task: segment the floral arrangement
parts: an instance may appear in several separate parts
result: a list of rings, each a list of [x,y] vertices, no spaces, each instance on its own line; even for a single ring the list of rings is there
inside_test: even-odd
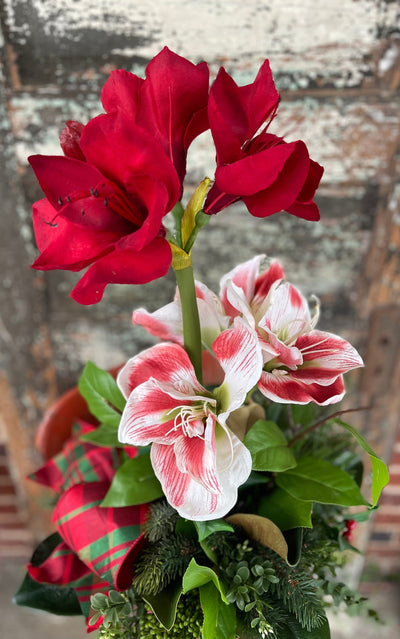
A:
[[[100,637],[229,639],[259,637],[274,639],[329,638],[326,606],[347,605],[349,612],[372,611],[361,597],[340,581],[336,569],[343,563],[341,551],[349,548],[355,522],[367,519],[388,479],[387,470],[355,428],[341,420],[344,410],[328,410],[345,396],[343,374],[362,365],[361,356],[344,338],[317,329],[318,301],[309,304],[298,288],[287,282],[280,262],[256,255],[222,276],[218,295],[193,277],[191,252],[200,232],[215,215],[238,200],[259,220],[282,211],[315,223],[320,215],[313,199],[323,172],[302,141],[288,142],[268,130],[280,103],[267,60],[263,63],[254,82],[240,87],[222,67],[210,87],[207,64],[195,65],[165,48],[148,65],[145,79],[120,69],[111,73],[100,96],[105,112],[84,125],[70,120],[59,138],[64,156],[35,155],[29,159],[45,197],[33,205],[33,224],[40,254],[32,266],[38,269],[86,270],[71,293],[79,304],[98,304],[108,283],[142,284],[164,276],[172,265],[178,285],[174,301],[154,312],[135,310],[132,319],[160,341],[129,359],[115,376],[88,362],[79,381],[79,391],[88,406],[73,416],[66,441],[31,478],[55,492],[53,520],[57,531],[40,544],[33,556],[15,602],[61,614],[84,614],[89,630],[98,629]],[[194,138],[210,128],[217,156],[214,180],[205,178],[193,192],[185,208],[181,202],[188,149]],[[370,502],[359,492],[362,476],[361,447],[372,461],[372,496]]]

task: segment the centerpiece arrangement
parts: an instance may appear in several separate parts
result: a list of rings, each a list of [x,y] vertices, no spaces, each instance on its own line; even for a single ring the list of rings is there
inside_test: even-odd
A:
[[[309,301],[286,279],[281,263],[257,254],[222,276],[218,293],[194,279],[191,254],[195,241],[207,248],[205,227],[215,214],[230,216],[227,207],[240,200],[260,222],[260,234],[268,216],[283,211],[315,224],[320,214],[313,199],[323,172],[302,141],[287,142],[268,130],[280,103],[267,60],[263,63],[254,82],[240,87],[222,67],[210,87],[208,65],[195,65],[165,48],[148,65],[145,79],[120,69],[111,73],[100,95],[105,112],[85,124],[69,120],[60,138],[63,155],[28,158],[46,197],[33,205],[33,222],[39,253],[33,268],[85,271],[70,295],[81,304],[99,303],[107,284],[143,284],[164,276],[172,265],[178,283],[174,301],[155,311],[135,309],[132,319],[160,341],[132,357],[113,375],[88,362],[79,381],[80,407],[71,417],[64,437],[32,479],[54,490],[54,533],[35,550],[25,579],[14,600],[18,603],[60,614],[84,614],[89,630],[98,629],[102,638],[144,639],[165,637],[219,639],[262,637],[272,639],[327,639],[330,635],[325,606],[347,605],[349,612],[371,611],[367,603],[336,576],[343,549],[352,549],[351,537],[356,521],[367,519],[388,479],[386,467],[356,430],[340,418],[345,411],[328,409],[345,396],[343,374],[362,365],[360,354],[342,337],[317,329],[318,300]],[[216,170],[212,180],[207,177],[195,189],[185,207],[182,201],[188,147],[195,138],[210,128],[216,152]],[[372,462],[372,497],[367,500],[360,491],[363,469],[360,454],[364,448]]]

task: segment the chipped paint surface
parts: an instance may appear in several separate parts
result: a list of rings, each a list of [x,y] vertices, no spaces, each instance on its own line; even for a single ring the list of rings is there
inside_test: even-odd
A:
[[[63,0],[5,0],[9,32],[17,45],[31,44],[33,57],[44,54],[59,45],[58,55],[69,58],[86,50],[89,55],[113,55],[149,59],[165,45],[195,60],[208,59],[215,71],[222,62],[233,71],[241,82],[246,81],[267,55],[281,78],[281,88],[306,88],[312,86],[333,86],[337,88],[359,86],[376,72],[372,51],[380,34],[399,29],[399,4],[372,0],[330,0],[317,3],[313,0],[290,0],[283,5],[281,0],[250,0],[246,3],[241,0],[148,0],[144,3],[133,0],[124,0],[114,3],[104,0],[77,0],[67,3]],[[144,65],[136,60],[135,70]]]

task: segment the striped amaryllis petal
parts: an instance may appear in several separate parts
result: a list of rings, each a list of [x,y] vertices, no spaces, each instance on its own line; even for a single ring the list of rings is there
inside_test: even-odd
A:
[[[230,319],[226,314],[220,299],[203,283],[196,281],[195,284],[196,296],[199,314],[202,341],[207,347],[211,348],[214,341],[219,334],[229,326]]]
[[[328,385],[332,383],[336,377],[350,370],[363,366],[363,360],[355,348],[348,342],[339,336],[318,330],[314,330],[309,333],[299,337],[295,345],[301,350],[303,358],[303,364],[298,370],[291,373],[292,377],[301,381],[307,384],[315,382],[322,385]]]
[[[177,463],[177,467],[180,472],[189,474],[192,478],[200,483],[209,491],[216,494],[220,494],[221,490],[216,471],[215,423],[215,416],[211,415],[207,418],[207,422],[203,437],[192,437],[182,436],[177,439],[174,446],[174,451]]]
[[[181,434],[175,430],[174,418],[182,405],[182,397],[175,398],[160,388],[156,380],[153,378],[135,388],[129,396],[121,418],[118,433],[118,437],[120,442],[136,445],[145,446],[154,441],[163,444],[173,444]]]
[[[129,360],[121,370],[117,377],[117,384],[126,398],[128,398],[133,389],[153,377],[158,381],[176,385],[177,389],[182,388],[182,390],[190,388],[192,395],[194,390],[202,391],[204,390],[197,380],[193,366],[188,356],[185,351],[180,345],[169,343],[165,344],[161,343],[147,349]],[[185,379],[184,389],[182,385]]]
[[[78,556],[83,563],[93,572],[119,589],[126,589],[131,585],[133,576],[133,565],[135,557],[142,548],[144,543],[141,527],[147,508],[143,506],[135,506],[116,508],[102,508],[100,504],[109,487],[109,482],[94,482],[96,483],[79,484],[74,486],[62,494],[57,503],[53,513],[53,520],[59,533],[65,542]]]
[[[261,254],[237,266],[221,278],[220,283],[220,297],[226,313],[233,318],[241,313],[241,309],[233,306],[228,297],[227,284],[232,281],[237,287],[243,291],[244,297],[249,305],[252,301],[255,291],[255,285],[259,270],[260,265],[265,256]]]
[[[274,333],[278,339],[288,345],[292,345],[299,335],[312,329],[311,318],[307,301],[301,293],[295,287],[288,283],[284,283],[277,287],[273,292],[271,302],[265,314],[259,323],[260,328]]]
[[[220,400],[222,411],[218,416],[218,421],[224,424],[230,412],[242,405],[247,394],[257,383],[260,377],[262,369],[262,355],[257,334],[240,318],[235,318],[233,327],[222,332],[213,344],[213,350],[225,374],[224,382],[214,391],[214,395]]]
[[[207,489],[200,483],[192,478],[189,474],[180,472],[173,447],[159,444],[153,444],[151,451],[152,464],[156,475],[162,485],[167,500],[178,512],[182,517],[192,520],[200,521],[216,519],[225,516],[233,507],[237,500],[237,487],[247,479],[251,471],[251,457],[249,452],[239,440],[232,434],[232,447],[224,432],[222,437],[219,437],[218,429],[223,430],[217,425],[217,436],[216,440],[217,462],[220,455],[223,464],[230,464],[229,468],[218,470],[218,477],[221,491],[218,495]]]
[[[144,327],[148,332],[164,341],[170,341],[178,343],[183,346],[183,329],[181,305],[178,301],[174,301],[150,313],[145,308],[140,308],[134,311],[132,315],[132,320],[133,324],[140,325]]]
[[[256,279],[254,296],[251,304],[253,312],[256,317],[261,316],[265,313],[269,305],[272,292],[283,279],[285,276],[283,269],[278,260],[271,260],[269,268],[262,272]]]
[[[339,402],[343,397],[345,392],[342,375],[338,376],[332,384],[324,386],[316,383],[306,384],[292,377],[292,371],[288,372],[277,369],[272,372],[263,371],[258,386],[260,392],[269,399],[278,403],[305,404],[313,402],[319,405],[327,405]]]

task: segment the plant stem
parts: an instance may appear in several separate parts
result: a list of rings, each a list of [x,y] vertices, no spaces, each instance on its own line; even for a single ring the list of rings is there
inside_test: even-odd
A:
[[[182,314],[184,343],[184,347],[194,367],[198,381],[202,384],[202,360],[201,337],[199,317],[192,266],[191,265],[183,269],[175,270],[176,279],[180,295]]]
[[[323,418],[309,427],[305,429],[296,435],[288,444],[289,447],[293,446],[296,442],[315,430],[329,420],[336,418],[344,414],[352,412],[356,412],[371,409],[371,406],[365,406],[356,408],[340,410]]]

